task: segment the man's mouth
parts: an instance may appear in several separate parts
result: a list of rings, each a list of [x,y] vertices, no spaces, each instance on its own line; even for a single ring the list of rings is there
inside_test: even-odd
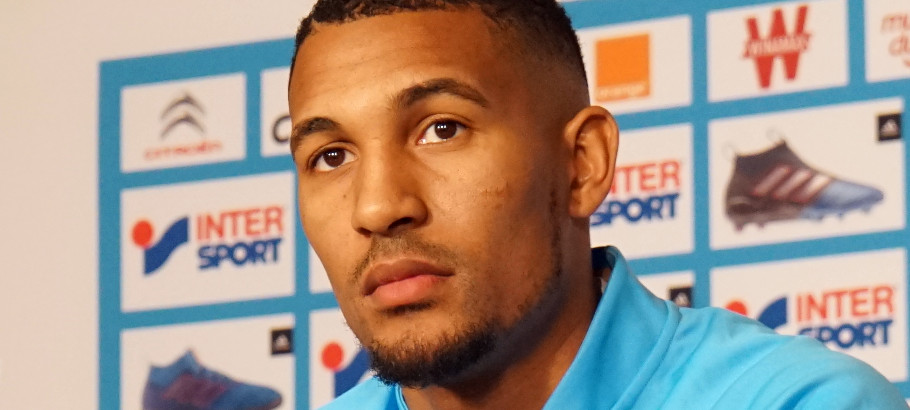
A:
[[[452,275],[452,272],[428,262],[415,259],[397,259],[375,264],[366,271],[363,282],[362,295],[382,309],[388,309],[421,302],[426,300],[437,289],[438,285]]]

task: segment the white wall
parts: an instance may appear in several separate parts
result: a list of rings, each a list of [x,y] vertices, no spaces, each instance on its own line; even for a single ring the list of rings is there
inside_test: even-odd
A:
[[[101,60],[293,36],[298,20],[310,9],[312,1],[216,0],[135,2],[96,0],[75,2],[42,0],[22,1],[0,1],[0,167],[0,364],[0,409],[97,409],[97,304],[97,227],[98,65]]]

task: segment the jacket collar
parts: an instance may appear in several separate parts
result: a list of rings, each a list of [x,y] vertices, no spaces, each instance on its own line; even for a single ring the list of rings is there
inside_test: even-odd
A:
[[[679,312],[664,301],[651,294],[632,274],[626,261],[617,248],[611,247],[592,249],[592,262],[595,273],[600,275],[606,286],[586,336],[573,362],[547,403],[544,409],[585,408],[609,408],[614,406],[633,403],[656,370],[668,347],[679,320]]]

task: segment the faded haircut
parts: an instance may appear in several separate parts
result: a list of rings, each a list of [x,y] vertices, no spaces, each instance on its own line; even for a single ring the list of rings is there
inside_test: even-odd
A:
[[[291,74],[300,47],[312,32],[315,24],[342,24],[369,17],[406,12],[436,10],[457,10],[476,9],[487,17],[493,25],[507,35],[501,36],[499,40],[518,44],[506,44],[507,48],[520,50],[524,54],[541,61],[562,62],[577,74],[582,84],[588,84],[577,36],[563,7],[554,0],[318,0],[309,15],[302,19],[296,34],[293,56],[291,62]]]

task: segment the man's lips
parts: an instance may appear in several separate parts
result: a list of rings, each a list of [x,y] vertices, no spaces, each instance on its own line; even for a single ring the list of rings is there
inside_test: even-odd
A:
[[[361,294],[371,299],[380,306],[389,308],[418,302],[428,296],[436,284],[452,274],[451,272],[428,262],[412,259],[399,259],[387,262],[381,262],[374,265],[366,271]]]

